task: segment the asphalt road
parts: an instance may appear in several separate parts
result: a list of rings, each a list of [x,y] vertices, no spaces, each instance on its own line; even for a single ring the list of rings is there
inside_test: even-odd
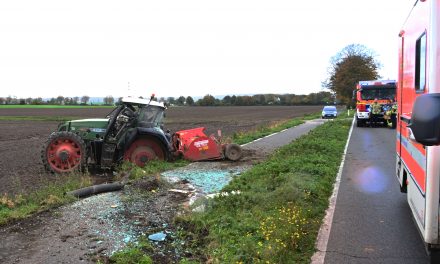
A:
[[[400,193],[399,186],[395,174],[395,135],[396,131],[384,128],[359,128],[355,127],[350,140],[344,165],[331,228],[324,263],[328,264],[357,263],[386,263],[407,264],[428,263],[422,240],[411,217],[410,210],[406,200],[406,194]]]
[[[276,149],[281,147],[302,136],[306,134],[311,130],[329,120],[319,119],[315,119],[313,120],[309,120],[302,124],[282,131],[277,133],[272,134],[263,138],[258,139],[252,142],[242,145],[243,148],[258,151],[267,154],[272,152]]]

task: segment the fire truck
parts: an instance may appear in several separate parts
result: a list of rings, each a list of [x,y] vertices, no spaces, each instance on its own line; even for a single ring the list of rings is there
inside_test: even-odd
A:
[[[370,81],[360,81],[357,85],[356,89],[353,94],[356,99],[356,121],[357,127],[362,127],[370,124],[371,120],[371,110],[370,106],[376,98],[382,109],[381,113],[378,117],[378,121],[382,122],[385,126],[386,123],[384,118],[384,114],[387,109],[391,108],[393,103],[395,99],[396,89],[396,80],[372,80]]]
[[[402,192],[407,193],[407,200],[416,224],[424,241],[431,263],[440,263],[440,214],[439,210],[440,174],[440,0],[417,0],[399,35],[399,71],[397,93],[398,111],[397,116],[396,153],[396,172]]]

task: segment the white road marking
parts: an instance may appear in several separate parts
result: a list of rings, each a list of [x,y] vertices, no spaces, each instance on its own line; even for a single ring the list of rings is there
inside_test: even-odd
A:
[[[348,147],[352,133],[355,119],[353,118],[347,141],[345,147],[338,173],[335,181],[333,191],[331,196],[329,199],[329,207],[326,211],[326,216],[325,214],[324,220],[320,228],[315,246],[317,250],[311,259],[311,264],[323,264],[325,259],[330,232],[331,230],[333,217],[340,183],[341,179],[342,172]]]

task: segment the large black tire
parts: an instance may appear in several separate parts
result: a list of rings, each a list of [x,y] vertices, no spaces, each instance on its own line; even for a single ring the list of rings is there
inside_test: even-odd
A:
[[[124,154],[124,160],[128,161],[135,164],[140,167],[145,166],[149,161],[154,160],[167,160],[168,156],[164,146],[157,140],[153,138],[149,137],[140,137],[133,142],[127,149]]]
[[[67,173],[84,170],[86,163],[86,147],[82,138],[76,134],[71,132],[62,131],[58,132],[53,132],[44,144],[41,154],[41,159],[46,170],[53,173]]]
[[[242,156],[242,150],[240,146],[236,144],[227,144],[224,152],[226,158],[232,161],[236,161],[240,159]]]
[[[363,127],[365,123],[365,121],[364,120],[356,119],[356,123],[357,127]]]

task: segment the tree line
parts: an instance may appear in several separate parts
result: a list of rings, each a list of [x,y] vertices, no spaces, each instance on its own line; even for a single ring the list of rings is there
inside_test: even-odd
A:
[[[181,96],[177,98],[173,97],[160,97],[158,101],[166,103],[169,105],[182,106],[247,106],[256,105],[313,105],[332,104],[336,101],[334,95],[330,92],[323,91],[316,93],[311,93],[307,95],[283,94],[263,94],[238,96],[234,95],[226,95],[221,100],[209,94],[206,95],[196,101],[190,96],[185,97]],[[90,97],[85,95],[81,97],[66,97],[60,96],[44,100],[41,97],[35,98],[30,97],[25,99],[22,98],[18,99],[10,96],[5,98],[0,97],[0,104],[17,105],[41,105],[45,104],[50,105],[88,105],[89,103]],[[120,96],[116,101],[113,96],[107,96],[103,98],[103,105],[114,105],[120,103],[122,99]]]
[[[59,96],[44,100],[44,99],[40,97],[34,98],[30,97],[26,98],[19,98],[10,96],[6,97],[0,97],[0,105],[88,105],[90,100],[90,96],[85,95],[81,97],[69,97]],[[107,96],[103,98],[103,105],[115,105],[115,99],[111,96]],[[123,99],[121,97],[119,100]]]
[[[181,96],[177,98],[169,97],[167,99],[161,98],[160,101],[165,101],[171,105],[185,105],[208,106],[243,106],[266,105],[314,105],[331,104],[335,103],[335,96],[330,92],[323,91],[316,93],[311,93],[307,95],[283,94],[262,94],[238,96],[234,95],[226,95],[221,100],[209,94],[206,95],[196,101],[194,101],[192,97],[186,97]]]

